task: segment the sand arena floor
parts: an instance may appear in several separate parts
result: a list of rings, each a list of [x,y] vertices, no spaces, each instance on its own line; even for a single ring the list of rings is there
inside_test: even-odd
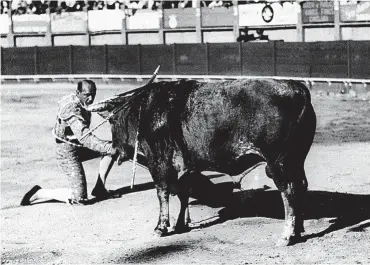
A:
[[[65,264],[118,263],[173,264],[275,264],[279,263],[310,264],[343,264],[370,263],[370,101],[334,97],[313,96],[313,102],[318,118],[318,127],[315,142],[307,159],[305,167],[309,183],[309,190],[305,206],[305,242],[288,247],[276,247],[275,243],[279,237],[283,226],[283,208],[280,196],[272,182],[265,175],[263,166],[258,167],[245,178],[242,184],[243,190],[230,190],[230,180],[227,176],[210,173],[210,181],[202,185],[206,200],[191,199],[192,230],[187,233],[160,238],[154,237],[152,233],[157,221],[159,207],[155,189],[148,171],[138,168],[135,190],[129,190],[132,164],[127,163],[119,167],[114,166],[107,182],[107,187],[120,193],[122,197],[103,201],[87,206],[71,206],[61,203],[45,203],[24,207],[18,206],[21,198],[27,190],[36,184],[46,188],[64,187],[66,181],[56,162],[54,155],[54,144],[51,131],[54,124],[57,107],[56,103],[62,95],[74,92],[75,86],[71,84],[14,84],[1,87],[1,233],[2,263]],[[97,100],[131,89],[133,85],[99,85]],[[97,174],[98,160],[93,160],[85,163],[89,193],[94,184]],[[226,218],[231,209],[222,199],[224,195],[231,199],[239,214],[232,218]],[[171,197],[171,219],[174,224],[179,204],[177,197]],[[109,125],[105,124],[95,133],[106,140],[110,138]],[[100,121],[100,117],[94,114],[92,127]],[[259,190],[264,184],[273,188],[267,191]]]

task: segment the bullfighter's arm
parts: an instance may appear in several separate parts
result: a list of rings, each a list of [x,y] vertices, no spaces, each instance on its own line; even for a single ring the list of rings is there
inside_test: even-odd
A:
[[[75,116],[73,116],[68,120],[68,124],[69,124],[72,131],[79,141],[83,146],[88,148],[99,152],[103,154],[107,154],[111,155],[115,154],[115,150],[113,149],[112,144],[110,141],[103,140],[97,137],[91,133],[82,139],[81,140],[82,135],[83,135],[89,131],[89,127],[87,126],[85,121],[82,120]]]
[[[82,139],[80,138],[89,131],[89,127],[87,121],[82,117],[80,107],[71,105],[66,110],[70,115],[66,115],[64,120],[68,123],[74,135],[79,141],[83,146],[93,150],[101,153],[104,155],[114,155],[116,151],[112,146],[111,141],[103,140],[90,133]],[[68,113],[63,113],[66,114]]]

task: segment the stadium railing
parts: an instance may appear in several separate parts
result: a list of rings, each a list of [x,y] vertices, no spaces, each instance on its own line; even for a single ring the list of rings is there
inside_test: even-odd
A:
[[[209,81],[218,80],[230,80],[253,79],[258,79],[269,78],[279,80],[292,80],[304,82],[308,85],[313,85],[316,83],[327,83],[329,86],[333,83],[339,83],[350,87],[354,84],[363,84],[365,88],[370,83],[370,79],[337,78],[305,77],[274,76],[245,76],[223,75],[159,75],[155,78],[158,80],[171,80],[188,79]],[[36,82],[49,80],[53,82],[62,81],[74,82],[75,80],[84,79],[101,79],[102,81],[109,82],[109,80],[120,80],[123,82],[126,80],[135,80],[139,82],[152,77],[151,75],[120,75],[98,74],[68,74],[64,75],[0,75],[0,82],[13,81],[31,81]]]

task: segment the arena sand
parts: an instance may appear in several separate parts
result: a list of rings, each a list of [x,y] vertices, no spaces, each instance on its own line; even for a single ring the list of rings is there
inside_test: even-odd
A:
[[[314,105],[318,118],[318,127],[315,142],[307,159],[305,167],[309,183],[309,190],[305,204],[305,242],[288,247],[275,247],[283,227],[283,208],[280,196],[271,180],[265,177],[263,165],[251,172],[243,181],[241,190],[231,190],[230,178],[207,171],[208,178],[197,183],[202,192],[201,197],[191,199],[192,230],[187,233],[160,238],[154,237],[153,230],[157,221],[159,207],[155,189],[149,173],[140,167],[137,172],[135,190],[129,189],[132,164],[126,163],[120,167],[114,166],[107,182],[107,187],[123,196],[84,206],[71,206],[61,203],[45,203],[24,207],[19,207],[19,202],[26,191],[37,183],[45,188],[64,187],[66,181],[56,162],[54,155],[54,142],[51,134],[59,98],[65,94],[74,92],[75,86],[71,84],[10,84],[1,86],[1,231],[2,263],[39,264],[75,264],[134,263],[157,264],[349,264],[370,263],[370,105],[368,101],[342,96],[328,97],[317,95],[312,91]],[[134,87],[132,85],[99,85],[97,101]],[[97,177],[98,159],[85,163],[89,193]],[[171,197],[171,219],[173,225],[180,205],[177,197]],[[109,124],[105,124],[95,133],[106,140],[110,138]],[[94,114],[92,127],[100,121],[100,117]],[[265,185],[272,188],[268,190],[261,189]]]

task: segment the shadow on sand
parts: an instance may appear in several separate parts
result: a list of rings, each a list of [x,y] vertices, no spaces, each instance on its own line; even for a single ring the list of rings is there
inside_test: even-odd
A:
[[[265,217],[279,219],[284,219],[284,208],[279,190],[267,190],[264,188],[252,190],[247,190],[233,191],[233,186],[231,182],[215,184],[205,177],[200,180],[198,175],[196,183],[193,184],[192,197],[197,199],[191,205],[202,204],[212,207],[223,207],[219,212],[219,219],[203,226],[209,226],[239,217]],[[308,191],[304,199],[304,220],[313,219],[332,218],[328,227],[324,230],[317,233],[305,235],[303,239],[308,239],[323,236],[334,231],[353,226],[350,230],[356,232],[363,231],[370,226],[370,222],[360,223],[370,219],[370,195],[364,195],[322,191]]]
[[[207,227],[240,217],[265,217],[277,219],[284,219],[284,210],[280,192],[276,190],[257,189],[253,190],[244,190],[236,191],[231,182],[214,183],[207,177],[195,176],[192,182],[191,197],[196,199],[189,204],[192,205],[206,205],[210,207],[219,208],[218,216],[209,218],[198,223],[206,223],[192,226],[192,229]],[[304,216],[305,220],[313,219],[330,218],[327,228],[320,232],[304,235],[302,241],[313,238],[320,237],[337,230],[349,228],[349,231],[358,232],[366,231],[365,229],[370,226],[370,222],[362,222],[370,218],[370,195],[363,195],[321,191],[308,191],[305,197],[304,204]],[[194,245],[192,242],[181,242],[176,241],[178,245],[171,243],[164,245],[154,246],[147,249],[140,249],[120,259],[119,262],[152,262],[158,259],[164,259],[172,253],[180,251],[185,252],[191,252]]]
[[[243,190],[235,191],[232,182],[224,182],[215,184],[212,179],[222,175],[208,176],[200,175],[193,176],[190,180],[191,185],[190,196],[196,200],[190,202],[190,205],[204,205],[215,208],[223,208],[218,212],[219,216],[212,221],[203,223],[192,228],[206,227],[210,226],[240,217],[264,217],[278,219],[284,219],[284,210],[280,192],[276,190],[267,190],[269,187],[251,190]],[[370,218],[370,195],[364,195],[322,191],[308,191],[304,200],[304,220],[312,219],[331,218],[329,227],[320,232],[303,236],[307,239],[323,236],[334,231],[360,224],[349,231],[363,231],[370,226],[370,222],[359,224]],[[142,191],[154,188],[154,183],[150,183],[136,184],[132,190],[129,186],[112,191],[113,195],[111,198],[117,198],[129,193]],[[101,201],[93,199],[89,202],[92,204]]]

